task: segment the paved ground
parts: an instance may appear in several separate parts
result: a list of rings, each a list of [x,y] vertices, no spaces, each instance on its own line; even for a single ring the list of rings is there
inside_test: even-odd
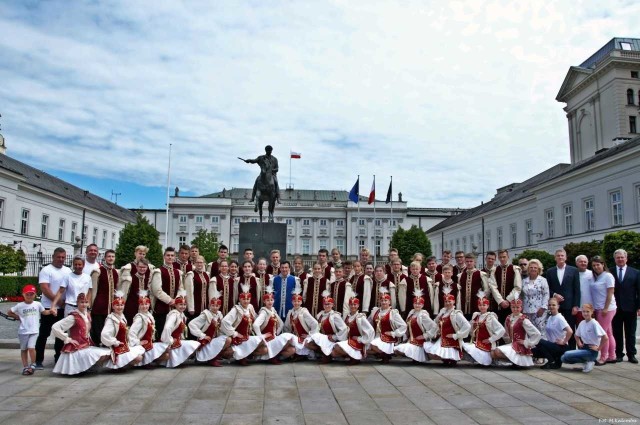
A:
[[[230,365],[220,368],[192,365],[178,369],[131,370],[120,373],[95,372],[79,377],[58,377],[51,373],[51,362],[46,362],[47,369],[29,377],[20,376],[19,350],[0,349],[0,422],[11,424],[146,424],[160,425],[165,424],[398,424],[560,424],[637,423],[640,416],[640,367],[626,362],[596,369],[588,375],[567,366],[558,371],[517,370],[468,366],[446,368],[438,364],[423,366],[400,361],[384,366],[371,362],[353,368],[337,362],[323,367],[311,362],[289,363],[278,366],[256,364],[246,367]],[[46,359],[51,359],[52,353],[49,349]]]

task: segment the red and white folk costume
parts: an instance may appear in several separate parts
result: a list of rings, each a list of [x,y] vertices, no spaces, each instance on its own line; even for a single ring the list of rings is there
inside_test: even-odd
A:
[[[316,318],[319,324],[319,332],[311,335],[312,340],[319,348],[325,356],[330,356],[336,343],[340,341],[346,340],[349,331],[345,323],[342,318],[341,314],[333,310],[334,300],[331,296],[331,292],[327,290],[322,293],[323,299],[323,306],[332,309],[328,311],[324,310],[317,314]]]
[[[470,331],[471,327],[469,323],[465,318],[461,311],[451,307],[443,307],[434,320],[438,327],[440,338],[434,342],[425,342],[424,349],[428,354],[445,361],[454,362],[461,360],[462,356],[462,345],[463,339],[467,337]],[[447,302],[454,303],[456,298],[451,294],[445,292],[445,306]]]
[[[267,348],[267,354],[263,356],[266,359],[273,359],[280,354],[295,337],[292,333],[283,333],[284,323],[272,305],[270,308],[263,306],[253,324],[253,330],[255,335],[263,339]],[[263,303],[268,300],[273,301],[273,286],[268,286],[265,290],[263,297]]]
[[[232,309],[236,303],[237,297],[237,279],[227,274],[224,275],[220,274],[211,280],[209,288],[209,299],[213,297],[214,289],[218,291],[220,294],[221,305],[220,310],[224,317]]]
[[[424,349],[424,343],[434,338],[437,333],[437,326],[434,321],[430,318],[428,311],[421,309],[425,302],[422,290],[416,289],[414,293],[413,301],[414,307],[409,313],[406,321],[407,325],[407,342],[396,346],[395,351],[415,361],[424,363],[430,361]],[[417,304],[418,309],[414,308]]]
[[[415,293],[419,290],[423,292],[424,306],[425,310],[431,315],[435,315],[439,310],[439,304],[437,294],[437,285],[434,280],[433,280],[424,273],[417,276],[410,274],[407,278],[408,288],[411,287],[415,299]]]
[[[273,276],[269,275],[266,270],[262,270],[262,271],[258,269],[255,274],[256,279],[259,287],[258,297],[262,298],[265,294],[265,289],[269,286]]]
[[[460,290],[460,286],[452,280],[448,281],[445,281],[443,276],[441,281],[436,289],[438,296],[438,302],[441,309],[445,306],[445,297],[449,294],[453,296],[455,300],[455,307],[457,310],[461,310]]]
[[[285,320],[284,328],[285,332],[292,333],[295,337],[292,341],[296,351],[296,355],[307,356],[313,352],[305,345],[312,340],[311,335],[318,332],[318,323],[305,307],[301,306],[302,300],[301,289],[298,287],[293,290],[292,296],[292,300],[294,304],[294,308],[289,311]],[[295,307],[297,302],[300,307]]]
[[[363,312],[369,312],[373,306],[372,304],[375,303],[375,298],[371,298],[372,289],[374,285],[372,279],[364,273],[358,274],[354,274],[347,280],[349,280],[353,293],[360,294],[359,298],[361,307]]]
[[[202,312],[208,310],[208,300],[211,298],[208,297],[210,278],[208,274],[203,271],[198,271],[195,267],[193,270],[186,273],[184,280],[184,288],[187,293],[187,311],[194,316],[198,316]]]
[[[477,295],[478,299],[478,306],[481,311],[474,313],[471,322],[471,341],[468,343],[463,343],[463,348],[475,362],[487,366],[491,365],[492,361],[491,353],[496,347],[496,342],[500,340],[505,333],[505,329],[500,323],[497,316],[494,312],[486,311],[491,303],[483,291],[479,291]]]
[[[506,334],[504,338],[512,341],[496,348],[515,365],[523,367],[529,367],[534,366],[533,358],[531,349],[536,346],[541,337],[540,331],[521,313],[522,299],[516,298],[509,303],[512,305],[520,306],[520,312],[510,314],[507,318],[505,324]],[[519,292],[516,296],[518,298]]]
[[[200,344],[200,348],[196,351],[196,360],[202,362],[212,362],[211,365],[218,367],[220,363],[222,351],[230,342],[230,338],[222,333],[221,328],[223,317],[222,313],[214,307],[221,307],[220,293],[215,291],[210,301],[212,308],[202,311],[199,315],[189,322],[188,327],[191,334],[196,338]]]
[[[397,296],[397,302],[393,308],[397,308],[403,317],[407,317],[406,316],[411,308],[407,303],[410,302],[410,298],[413,291],[413,287],[412,282],[409,282],[406,274],[402,272],[392,272],[388,277],[394,284]]]
[[[187,300],[186,301],[187,292],[181,289],[175,299],[175,309],[170,311],[167,315],[165,325],[162,334],[161,341],[169,345],[168,358],[165,365],[170,368],[177,367],[186,361],[200,346],[199,341],[188,340],[184,340],[187,319],[183,312],[186,308]]]
[[[356,311],[349,314],[345,320],[346,325],[348,330],[347,339],[343,341],[339,341],[335,346],[352,359],[352,361],[360,361],[366,354],[367,345],[375,338],[375,331],[365,314],[357,311],[359,306],[360,300],[355,296],[358,294],[352,294],[353,296],[349,300],[349,305],[352,311]]]
[[[388,292],[390,296],[391,300],[391,307],[396,309],[397,303],[396,285],[387,277],[390,275],[385,275],[384,279],[378,280],[374,275],[371,286],[370,302],[369,309],[362,311],[367,312],[371,311],[375,307],[379,307],[380,293],[381,288],[385,288]]]
[[[62,349],[60,356],[52,372],[67,375],[75,375],[86,371],[99,362],[101,358],[105,358],[109,356],[111,352],[108,348],[103,348],[95,347],[90,337],[91,321],[90,313],[83,307],[83,311],[77,310],[73,311],[63,319],[55,323],[52,328],[52,332],[55,337],[62,340],[65,344]],[[82,302],[86,302],[86,294],[80,293],[77,298],[78,305]]]
[[[352,293],[353,293],[351,285],[348,281],[343,278],[337,279],[331,283],[331,288],[332,298],[334,299],[336,311],[342,315],[343,319],[347,317],[349,313],[349,300]]]
[[[240,303],[234,306],[222,320],[221,329],[225,335],[232,337],[232,349],[234,359],[246,362],[246,358],[252,354],[261,344],[263,340],[262,337],[251,335],[253,331],[253,323],[256,318],[256,313],[250,302],[251,295],[248,287],[244,287],[242,292],[239,296],[240,300],[249,301],[247,307],[243,307]]]
[[[155,319],[149,310],[151,302],[147,291],[140,291],[138,297],[139,311],[134,317],[128,334],[129,340],[131,346],[142,346],[145,351],[142,361],[137,366],[147,365],[156,360],[166,352],[169,345],[163,342],[154,342],[155,338]]]
[[[175,298],[178,291],[182,289],[182,276],[181,271],[163,263],[163,266],[154,269],[151,275],[151,280],[150,287],[152,308],[156,322],[158,331],[161,332],[164,328],[167,315],[171,311],[170,303]]]
[[[261,298],[259,294],[262,292],[258,281],[254,274],[243,274],[237,278],[236,290],[239,284],[240,286],[245,285],[249,286],[249,291],[251,295],[251,304],[255,311],[259,311],[261,304]]]
[[[139,306],[138,294],[142,291],[150,291],[151,268],[151,264],[144,274],[139,274],[137,268],[134,263],[129,263],[121,269],[119,288],[118,289],[123,293],[126,300],[125,305],[124,314],[128,322],[133,322],[133,318],[138,312],[138,304]]]
[[[472,314],[478,311],[477,304],[473,302],[474,298],[478,291],[482,290],[486,293],[489,293],[488,275],[480,270],[465,268],[463,272],[459,276],[458,284],[460,289],[461,309],[465,317],[471,318]]]
[[[306,278],[302,285],[303,289],[302,295],[303,301],[303,306],[309,310],[310,314],[315,317],[323,308],[323,300],[322,293],[330,287],[329,280],[323,275],[311,275]]]
[[[115,295],[112,303],[113,311],[107,316],[104,327],[101,333],[101,340],[102,344],[111,349],[111,357],[103,366],[113,369],[118,369],[126,366],[132,363],[136,363],[141,360],[145,350],[142,346],[130,346],[128,338],[127,326],[127,322],[123,312],[125,301],[122,293],[118,291]]]
[[[382,307],[375,307],[369,316],[369,320],[375,329],[375,338],[371,341],[370,345],[376,348],[383,353],[389,356],[394,355],[395,346],[404,335],[407,329],[407,324],[402,318],[398,310],[389,307],[383,310]],[[380,289],[380,300],[386,299],[390,301],[390,296],[386,289]],[[388,357],[382,359],[388,361]]]

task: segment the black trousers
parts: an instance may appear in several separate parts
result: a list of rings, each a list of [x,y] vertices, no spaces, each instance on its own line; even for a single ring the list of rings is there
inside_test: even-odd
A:
[[[57,322],[63,319],[64,312],[64,308],[58,308],[58,316],[48,315],[41,315],[39,334],[36,343],[36,363],[41,364],[43,363],[47,340],[51,333],[52,326]],[[64,344],[62,340],[55,338],[54,346],[55,352],[54,361],[57,362]]]
[[[574,333],[575,336],[576,326],[576,316],[572,315],[572,309],[560,309],[559,311],[563,316]],[[572,337],[568,342],[568,346],[570,350],[575,350],[576,346],[575,338]]]
[[[107,315],[99,314],[91,314],[92,321],[90,333],[91,338],[94,344],[99,347],[102,346],[101,338],[101,334],[104,327]]]
[[[162,333],[164,329],[166,321],[167,313],[161,314],[163,313],[158,313],[154,314],[156,330],[155,328],[156,337],[155,335],[156,341],[160,341],[161,339]]]
[[[628,357],[636,355],[635,341],[636,337],[637,319],[636,311],[629,312],[618,309],[612,321],[612,330],[614,338],[616,342],[616,356],[619,357],[623,356],[625,349]]]
[[[537,358],[545,358],[551,363],[556,363],[561,364],[561,356],[569,349],[567,345],[562,346],[550,341],[542,339],[538,342],[537,346],[532,349],[533,356]]]

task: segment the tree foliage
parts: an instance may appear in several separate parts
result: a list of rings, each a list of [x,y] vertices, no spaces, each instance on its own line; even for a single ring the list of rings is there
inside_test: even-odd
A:
[[[15,250],[11,245],[0,245],[0,273],[4,274],[21,273],[25,270],[27,263],[26,257],[24,251],[20,250]]]
[[[544,268],[543,273],[551,267],[555,266],[555,260],[554,255],[542,250],[525,250],[519,255],[513,259],[513,264],[518,264],[519,258],[526,258],[527,260],[536,259],[542,263]]]
[[[391,240],[391,247],[397,249],[399,256],[405,265],[409,264],[414,254],[420,252],[426,257],[432,256],[431,244],[424,231],[415,225],[413,225],[410,229],[405,230],[400,226],[394,233]]]
[[[191,241],[191,244],[198,246],[200,254],[204,257],[207,263],[217,260],[218,256],[218,250],[219,244],[216,235],[212,232],[210,232],[205,229],[200,229],[197,233],[196,237]]]
[[[603,244],[602,253],[605,260],[608,265],[612,265],[614,261],[614,252],[618,249],[624,249],[627,253],[628,265],[635,268],[640,268],[640,233],[629,231],[619,231],[613,233],[607,234],[604,239]]]
[[[127,223],[121,231],[118,245],[116,249],[116,266],[121,267],[134,259],[135,252],[135,248],[140,245],[146,246],[149,250],[146,257],[153,265],[159,266],[163,264],[162,246],[159,241],[159,233],[150,223],[147,218],[138,213],[136,223]]]
[[[575,258],[579,255],[585,255],[589,259],[590,259],[597,255],[602,255],[602,249],[603,241],[597,240],[593,240],[589,242],[583,242],[569,243],[564,246],[564,248],[567,254],[567,264],[575,267]]]

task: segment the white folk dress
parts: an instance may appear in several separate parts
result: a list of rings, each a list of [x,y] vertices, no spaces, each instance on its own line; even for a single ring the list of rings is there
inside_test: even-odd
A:
[[[531,352],[531,348],[535,347],[541,338],[541,333],[533,323],[525,317],[522,321],[522,326],[525,334],[518,336],[518,324],[523,314],[514,317],[512,313],[507,319],[506,323],[508,324],[505,328],[508,334],[508,338],[505,334],[505,339],[512,341],[497,348],[514,364],[518,366],[527,367],[535,366],[534,364]],[[524,339],[524,349],[528,354],[518,353],[514,347],[514,339]]]
[[[340,313],[332,310],[329,313],[321,312],[317,315],[317,320],[319,324],[319,332],[311,335],[311,337],[315,344],[319,346],[324,355],[330,356],[333,349],[337,342],[345,340],[349,331]]]
[[[154,342],[155,334],[155,320],[152,314],[148,312],[144,313],[140,312],[134,316],[132,325],[129,330],[129,339],[131,346],[142,346],[145,350],[142,361],[136,366],[142,366],[150,364],[164,354],[167,350],[169,345],[163,342]],[[141,345],[141,341],[147,341],[146,345]]]
[[[426,352],[439,357],[444,360],[452,360],[457,361],[461,360],[462,340],[469,335],[471,327],[460,310],[443,308],[433,321],[439,326],[440,338],[434,342],[425,342],[423,346]],[[445,335],[454,334],[452,341]]]
[[[312,335],[318,332],[318,323],[314,317],[309,312],[306,308],[302,307],[298,309],[293,309],[288,312],[285,322],[284,328],[285,332],[294,334],[293,344],[296,350],[296,355],[307,356],[313,353],[312,351],[304,345],[308,342],[312,340],[311,334]]]
[[[395,347],[395,351],[401,353],[405,356],[415,361],[425,363],[429,361],[429,359],[424,348],[424,343],[435,337],[437,333],[437,327],[435,323],[430,317],[428,312],[424,310],[417,311],[412,309],[406,319],[407,329],[407,342],[400,344]],[[415,339],[419,336],[424,336],[423,343]]]
[[[463,348],[467,354],[471,357],[473,361],[486,366],[491,365],[492,362],[491,351],[496,348],[496,343],[505,333],[505,329],[499,322],[497,315],[493,312],[489,312],[482,314],[479,312],[475,312],[472,317],[471,323],[472,327],[472,335],[470,343],[463,343]],[[491,340],[489,344],[483,341],[487,339]]]
[[[264,341],[267,347],[268,353],[260,357],[261,360],[267,360],[276,357],[284,348],[289,342],[295,339],[295,335],[288,333],[283,333],[284,324],[277,312],[272,306],[271,310],[263,306],[253,324],[253,330],[255,335],[261,337]],[[268,333],[272,335],[268,339],[263,335]]]
[[[118,315],[112,312],[106,318],[104,327],[101,334],[101,341],[103,345],[111,348],[111,358],[103,366],[111,369],[119,369],[128,365],[138,357],[144,355],[145,349],[141,346],[130,346],[128,341],[127,324],[126,318],[122,315]],[[114,346],[119,343],[119,346]]]
[[[167,368],[173,368],[179,366],[195,353],[196,350],[200,347],[200,343],[196,341],[183,339],[184,331],[186,328],[186,316],[181,312],[177,310],[171,310],[167,315],[165,325],[161,337],[161,341],[169,345],[169,357],[164,364]]]
[[[232,337],[232,347],[235,360],[241,360],[251,355],[263,341],[262,337],[251,335],[252,331],[252,324],[256,317],[256,314],[251,303],[246,310],[239,304],[234,306],[222,320],[221,328],[224,334]]]
[[[201,345],[196,354],[196,360],[202,362],[210,361],[219,355],[223,349],[228,337],[222,333],[220,328],[223,317],[222,313],[218,311],[215,315],[209,310],[203,310],[200,315],[189,322],[188,327],[191,334],[198,339]],[[207,336],[211,337],[211,341],[202,340]]]
[[[90,336],[91,322],[90,315],[82,313],[76,310],[76,312],[55,323],[52,328],[52,332],[56,338],[61,339],[65,344],[52,372],[67,375],[74,375],[87,371],[97,363],[102,357],[111,355],[111,351],[107,348],[103,348],[92,346]],[[73,347],[70,343],[71,338],[75,340],[79,343],[79,347]],[[77,323],[77,320],[82,320],[84,323]]]
[[[338,342],[337,345],[343,351],[351,358],[357,360],[361,360],[366,352],[367,345],[371,343],[375,336],[375,332],[365,313],[356,313],[354,314],[349,314],[345,321],[348,331],[347,339],[343,341]],[[352,339],[356,336],[356,340]]]
[[[376,347],[383,352],[390,355],[394,354],[394,352],[398,338],[402,338],[405,334],[407,330],[407,325],[400,315],[398,309],[391,309],[383,310],[377,307],[374,307],[369,317],[369,320],[376,331],[376,336],[370,344]],[[387,335],[386,332],[392,332],[392,335]]]

